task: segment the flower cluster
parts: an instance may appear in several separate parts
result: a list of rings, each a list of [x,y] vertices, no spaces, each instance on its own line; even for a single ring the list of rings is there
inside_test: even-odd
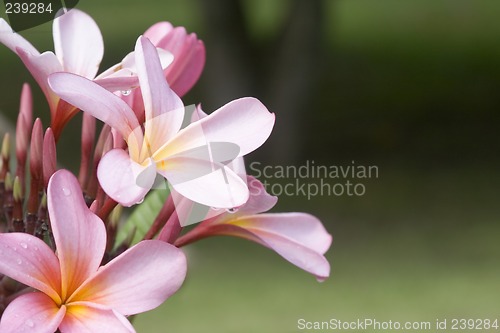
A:
[[[257,179],[246,175],[243,157],[261,146],[271,134],[275,118],[259,100],[249,97],[234,100],[208,115],[199,107],[185,107],[181,98],[196,83],[204,67],[205,51],[203,43],[183,28],[163,22],[154,25],[138,38],[134,50],[119,63],[97,75],[104,49],[101,33],[91,17],[75,8],[55,19],[53,25],[54,51],[41,53],[0,18],[0,42],[17,54],[45,94],[51,113],[51,124],[45,130],[40,119],[33,120],[31,89],[26,83],[23,88],[16,131],[16,167],[11,169],[10,136],[5,134],[2,145],[0,165],[0,332],[135,332],[126,317],[156,308],[181,287],[187,271],[186,259],[180,248],[203,238],[218,235],[236,236],[256,242],[273,250],[290,262],[322,280],[329,276],[330,266],[324,255],[331,245],[331,237],[317,218],[306,213],[265,213],[276,204],[277,198],[268,194]],[[67,123],[80,109],[83,113],[81,141],[81,162],[77,178],[70,171],[57,168],[57,143]],[[138,209],[152,198],[157,199],[156,192],[168,193],[153,219],[141,223],[147,230],[127,229],[128,221],[121,221],[122,207]],[[105,123],[99,134],[95,132],[97,119]],[[185,232],[184,226],[200,222]]]

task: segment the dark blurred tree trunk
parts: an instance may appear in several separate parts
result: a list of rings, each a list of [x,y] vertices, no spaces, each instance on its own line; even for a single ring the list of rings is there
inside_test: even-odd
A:
[[[263,149],[255,155],[268,162],[287,164],[297,162],[307,148],[303,146],[302,129],[305,123],[318,110],[312,110],[311,102],[319,82],[318,78],[324,58],[322,46],[323,38],[324,8],[322,0],[290,0],[288,14],[281,31],[263,45],[252,39],[248,31],[242,1],[236,0],[212,0],[202,2],[206,22],[207,65],[203,80],[207,95],[207,100],[210,105],[219,106],[235,98],[246,96],[255,96],[262,100],[269,110],[277,114],[277,121],[272,137]]]

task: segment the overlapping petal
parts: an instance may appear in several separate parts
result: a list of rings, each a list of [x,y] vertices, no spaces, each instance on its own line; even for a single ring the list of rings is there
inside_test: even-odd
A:
[[[233,157],[246,155],[259,147],[266,141],[270,134],[274,125],[275,119],[274,114],[269,112],[265,106],[258,100],[254,98],[248,97],[238,99],[228,103],[206,117],[198,121],[191,124],[179,132],[179,134],[166,145],[158,150],[154,156],[155,160],[161,160],[173,155],[214,142],[225,142],[230,143],[239,147],[239,151],[238,155]]]
[[[39,292],[34,292],[22,295],[14,299],[5,310],[0,321],[0,332],[5,333],[21,333],[25,332],[36,333],[52,333],[56,331],[66,313],[66,308],[64,305],[59,308],[49,296]]]
[[[154,240],[140,242],[106,265],[100,268],[97,274],[84,283],[81,287],[72,297],[70,301],[78,302],[80,299],[111,308],[126,316],[150,310],[158,306],[179,289],[185,278],[187,265],[185,256],[179,249],[165,242]],[[129,267],[134,267],[133,271]]]
[[[63,300],[70,295],[90,276],[97,270],[104,254],[106,243],[106,231],[102,220],[88,210],[84,200],[81,189],[77,180],[69,171],[61,170],[55,173],[49,183],[47,195],[48,201],[48,209],[52,223],[52,227],[61,269],[61,296]]]
[[[246,183],[235,173],[225,165],[205,159],[200,159],[185,157],[176,157],[167,159],[164,163],[159,163],[165,165],[158,172],[168,179],[177,192],[189,199],[207,206],[219,208],[231,208],[244,204],[248,199],[248,191]]]
[[[95,21],[87,14],[77,9],[72,9],[54,20],[53,26],[54,44],[55,52],[60,62],[64,67],[64,71],[75,73],[90,79],[94,78],[97,72],[104,53],[104,47],[101,33]]]
[[[111,198],[125,206],[130,206],[139,203],[153,186],[156,175],[156,165],[149,159],[145,165],[139,164],[132,160],[127,152],[121,149],[114,149],[105,154],[98,166],[98,178],[103,189]]]
[[[146,37],[142,37],[137,40],[136,49],[136,62],[141,88],[144,103],[146,120],[145,125],[145,133],[147,149],[142,149],[145,151],[156,152],[164,143],[169,141],[180,130],[184,117],[184,106],[181,100],[169,87],[163,75],[161,66],[156,49]]]
[[[139,128],[139,124],[134,113],[126,103],[112,93],[88,79],[74,74],[66,73],[55,73],[49,76],[48,82],[51,88],[62,98],[71,104],[84,111],[89,113],[96,118],[102,121],[120,132],[125,139],[137,128]]]
[[[62,71],[63,67],[56,57],[54,53],[50,52],[45,52],[41,54],[33,54],[18,47],[17,51],[19,56],[38,84],[44,93],[49,104],[51,112],[51,116],[54,117],[57,109],[59,98],[50,88],[47,82],[47,77],[51,74],[57,72]]]
[[[60,283],[61,285],[59,262],[52,250],[41,240],[30,235],[22,233],[9,233],[7,234],[0,234],[0,273],[8,276],[26,285],[42,291],[56,301],[60,301]]]

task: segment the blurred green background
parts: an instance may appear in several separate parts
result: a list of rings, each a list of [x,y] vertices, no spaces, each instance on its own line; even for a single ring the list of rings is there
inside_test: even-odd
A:
[[[94,17],[101,29],[106,43],[102,70],[117,62],[132,49],[137,36],[156,21],[168,20],[198,34],[207,47],[207,65],[199,84],[185,97],[185,104],[202,102],[207,113],[240,96],[257,96],[277,115],[276,131],[262,149],[248,158],[266,165],[303,165],[309,160],[324,165],[377,165],[380,177],[364,181],[366,192],[363,196],[282,196],[275,211],[306,211],[319,216],[335,239],[328,256],[332,266],[332,276],[322,284],[270,251],[239,239],[211,238],[186,248],[189,258],[189,274],[183,288],[159,309],[137,317],[134,324],[139,332],[298,332],[297,320],[326,321],[335,318],[345,321],[367,318],[405,322],[460,318],[500,318],[498,283],[500,276],[500,192],[500,141],[500,2],[489,0],[246,0],[176,1],[80,0],[78,7]],[[34,82],[15,55],[1,46],[0,111],[11,122],[15,121],[22,81]],[[75,155],[80,118],[73,119],[57,147],[61,164],[76,171],[79,155]],[[21,33],[41,50],[53,50],[50,23]],[[35,88],[36,112],[48,125],[48,111],[39,88]],[[277,179],[268,181],[285,182],[290,180]]]

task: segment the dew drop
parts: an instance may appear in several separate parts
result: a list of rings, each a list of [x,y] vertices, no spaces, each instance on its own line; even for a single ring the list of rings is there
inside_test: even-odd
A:
[[[64,195],[68,196],[71,195],[71,190],[67,188],[62,188],[62,190],[64,194]]]
[[[29,320],[25,320],[27,321],[25,322],[28,327],[32,328],[36,325],[34,323],[31,319],[27,319]]]
[[[131,90],[123,90],[125,91],[121,91],[121,93],[123,96],[127,96],[131,94]]]
[[[28,245],[26,243],[22,242],[21,241],[20,245],[23,249],[27,249]]]
[[[21,259],[17,259],[16,261],[18,265],[21,265],[22,264],[22,260]]]
[[[38,251],[39,250],[37,246],[35,246],[34,249],[36,251]]]
[[[238,209],[236,208],[230,208],[226,209],[227,212],[232,214],[233,213],[237,212]]]

